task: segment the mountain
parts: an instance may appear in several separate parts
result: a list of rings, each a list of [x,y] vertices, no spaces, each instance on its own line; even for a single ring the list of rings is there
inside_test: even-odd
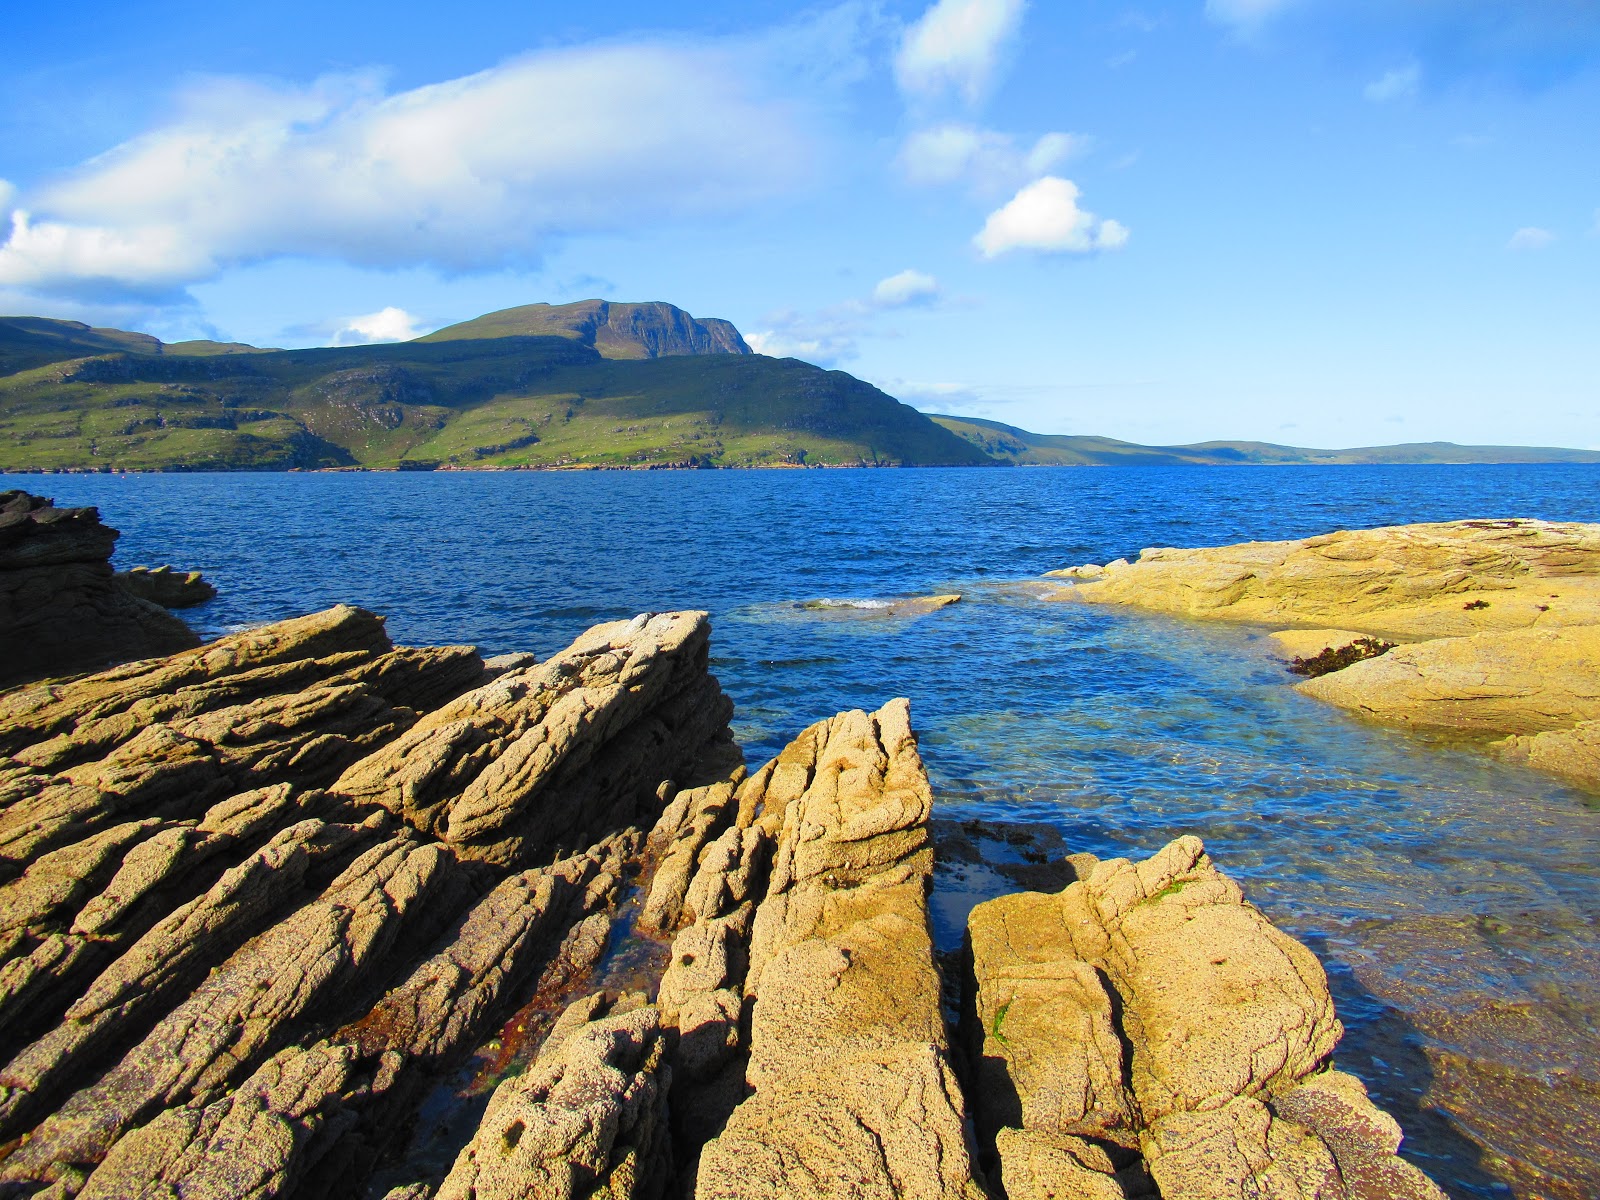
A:
[[[1178,465],[1292,465],[1562,463],[1600,463],[1600,452],[1550,447],[1492,446],[1459,446],[1448,441],[1332,450],[1286,446],[1254,441],[1214,441],[1178,446],[1147,446],[1094,436],[1037,434],[998,422],[976,418],[933,415],[931,420],[965,440],[995,460],[1016,465],[1072,465],[1151,466]]]
[[[859,379],[794,360],[754,355],[730,323],[696,319],[672,305],[595,302],[564,306],[532,305],[487,315],[409,343],[300,350],[270,350],[216,343],[164,344],[146,335],[33,318],[0,319],[0,470],[77,468],[222,470],[326,467],[758,465],[839,464],[992,465],[992,460],[961,438]]]
[[[752,354],[735,325],[720,319],[697,319],[667,302],[615,303],[602,300],[589,300],[557,306],[541,303],[503,310],[427,334],[421,341],[474,340],[511,336],[557,336],[571,338],[595,349],[607,359],[635,359],[716,354]]]

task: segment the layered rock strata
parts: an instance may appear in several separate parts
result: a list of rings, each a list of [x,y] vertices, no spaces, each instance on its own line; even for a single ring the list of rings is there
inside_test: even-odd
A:
[[[341,1195],[360,1190],[426,1092],[534,990],[579,987],[605,951],[614,912],[676,778],[693,781],[702,758],[723,774],[734,768],[727,702],[706,670],[705,614],[669,614],[599,627],[546,663],[512,659],[487,668],[472,647],[395,648],[372,613],[344,606],[70,682],[36,685],[0,698],[0,1139],[0,1193],[67,1197]]]
[[[0,688],[40,678],[102,668],[118,662],[164,654],[196,645],[200,639],[184,624],[157,605],[140,599],[116,584],[110,560],[119,532],[101,523],[94,507],[59,509],[49,499],[14,490],[0,493]]]
[[[1122,604],[1190,617],[1298,627],[1272,635],[1287,654],[1305,656],[1368,636],[1403,642],[1398,648],[1299,685],[1300,690],[1374,721],[1426,730],[1462,733],[1487,740],[1502,757],[1555,772],[1594,790],[1600,787],[1600,525],[1522,520],[1485,520],[1344,531],[1293,542],[1265,542],[1196,550],[1150,549],[1135,562],[1072,569],[1080,582],[1065,594],[1090,602]]]
[[[167,566],[152,568],[136,566],[124,572],[116,572],[114,578],[119,587],[133,596],[167,609],[194,607],[216,597],[216,588],[197,571],[179,572]]]
[[[0,699],[0,1196],[95,1200],[353,1196],[387,1188],[390,1200],[929,1197],[1138,1195],[1154,1178],[1170,1198],[1202,1194],[1196,1179],[1228,1178],[1231,1195],[1429,1196],[1428,1184],[1393,1156],[1397,1132],[1351,1079],[1325,1069],[1338,1029],[1316,959],[1254,912],[1187,838],[1146,864],[1100,863],[1029,831],[1060,860],[1027,864],[1029,880],[1078,880],[1059,895],[1022,894],[974,910],[969,998],[972,1057],[948,1036],[929,921],[931,792],[904,700],[819,721],[753,774],[726,729],[730,706],[707,669],[708,626],[703,613],[656,614],[594,628],[549,661],[511,655],[485,665],[471,647],[394,648],[375,615],[343,606],[154,660]],[[436,1166],[415,1155],[411,1132],[447,1086],[462,1106],[491,1089],[481,1119]],[[463,1089],[462,1064],[514,1027],[545,1035],[536,1058]]]

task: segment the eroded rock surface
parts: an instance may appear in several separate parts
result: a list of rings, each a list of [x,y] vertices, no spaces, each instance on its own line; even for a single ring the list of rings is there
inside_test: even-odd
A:
[[[175,571],[172,567],[163,565],[155,568],[137,566],[115,574],[116,584],[133,596],[167,609],[193,607],[216,597],[216,588],[197,571]]]
[[[968,921],[972,973],[964,1000],[966,1037],[975,1061],[978,1127],[1011,1196],[1156,1194],[1171,1200],[1414,1196],[1440,1200],[1444,1193],[1396,1156],[1399,1128],[1369,1102],[1358,1081],[1328,1069],[1340,1032],[1321,966],[1307,949],[1272,926],[1211,863],[1198,839],[1185,836],[1143,863],[1105,860],[1058,894],[1020,893],[978,905]]]
[[[119,532],[101,523],[96,507],[57,509],[51,500],[16,490],[0,492],[0,679],[0,688],[49,676],[60,676],[196,646],[199,639],[184,623],[155,605],[116,585],[109,561]]]

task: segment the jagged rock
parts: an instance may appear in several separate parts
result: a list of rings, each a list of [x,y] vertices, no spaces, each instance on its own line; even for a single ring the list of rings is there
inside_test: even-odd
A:
[[[12,1059],[0,1074],[0,1133],[16,1130],[27,1117],[62,1094],[94,1062],[93,1055],[122,1030],[139,1027],[148,1013],[160,1012],[179,989],[191,985],[204,969],[229,955],[262,921],[299,895],[308,871],[320,860],[346,853],[377,836],[376,828],[333,824],[310,818],[281,830],[263,848],[223,874],[207,891],[165,916],[112,963],[65,1012],[60,1023]]]
[[[679,790],[663,812],[650,836],[651,848],[659,860],[639,919],[642,927],[669,933],[678,926],[686,894],[708,844],[719,834],[737,814],[736,789],[746,775],[741,753],[729,742],[722,761],[706,765],[720,777],[711,783]]]
[[[770,887],[755,914],[746,990],[753,1001],[747,1078],[755,1093],[735,1109],[722,1132],[701,1151],[696,1195],[704,1199],[787,1195],[977,1197],[959,1087],[949,1067],[925,904],[932,859],[927,824],[932,798],[903,701],[894,701],[873,715],[852,711],[812,726],[741,789],[741,814],[750,813],[776,844]]]
[[[1106,1145],[1070,1135],[1052,1134],[1016,1128],[1001,1128],[997,1136],[1002,1182],[1008,1200],[1125,1200],[1148,1197],[1153,1200],[1157,1195],[1140,1158],[1125,1151],[1113,1155]]]
[[[1374,720],[1417,728],[1505,734],[1534,734],[1600,718],[1600,625],[1561,628],[1484,632],[1468,637],[1449,637],[1405,646],[1298,685],[1300,691]]]
[[[538,666],[508,673],[427,715],[390,746],[348,769],[330,789],[356,802],[381,805],[421,831],[451,844],[465,858],[507,865],[551,847],[588,843],[596,827],[615,828],[654,808],[658,781],[686,772],[703,752],[725,737],[731,706],[706,668],[710,627],[704,613],[667,613],[595,627],[558,656]]]
[[[1122,603],[1163,612],[1276,626],[1335,627],[1402,640],[1471,634],[1482,630],[1600,624],[1600,526],[1530,520],[1484,520],[1412,525],[1337,532],[1298,541],[1256,542],[1206,549],[1149,549],[1133,565],[1108,564],[1103,578],[1065,590],[1064,595],[1099,603]]]
[[[73,682],[24,688],[0,697],[0,753],[12,753],[24,746],[73,729],[77,724],[131,710],[137,701],[167,695],[191,687],[210,685],[254,670],[346,653],[374,656],[393,649],[383,630],[383,618],[359,608],[341,606],[225,637],[197,649],[158,660],[137,662]],[[230,703],[278,690],[270,686],[226,702]]]
[[[139,599],[116,585],[109,561],[119,532],[101,523],[95,507],[57,509],[51,500],[14,490],[0,493],[0,637],[7,649],[0,671],[0,688],[51,675],[59,676],[191,647],[200,641],[192,630],[158,606]]]
[[[1491,744],[1491,749],[1504,760],[1557,774],[1577,785],[1592,791],[1600,791],[1600,720],[1580,722],[1568,729],[1555,730],[1534,734],[1514,735]]]
[[[96,1083],[70,1097],[0,1168],[0,1181],[55,1180],[65,1167],[96,1163],[125,1131],[166,1107],[227,1087],[283,1040],[293,1022],[315,1004],[356,983],[380,961],[393,942],[408,910],[422,903],[447,868],[447,856],[436,844],[420,844],[408,833],[396,835],[359,856],[320,898],[243,946]]]
[[[437,949],[360,1019],[310,1048],[288,1047],[263,1064],[250,1079],[219,1099],[190,1101],[122,1138],[89,1180],[84,1196],[141,1196],[151,1180],[161,1183],[150,1195],[264,1196],[281,1194],[306,1177],[338,1138],[363,1123],[380,1142],[386,1117],[411,1098],[414,1076],[443,1064],[482,1029],[504,995],[526,977],[540,951],[551,953],[550,933],[589,912],[605,922],[601,909],[613,902],[623,862],[638,850],[638,836],[618,836],[580,856],[505,879],[444,935]],[[348,1146],[333,1165],[340,1178],[357,1166]],[[242,1140],[251,1142],[251,1154],[231,1163],[225,1148]],[[324,1186],[328,1195],[349,1192],[349,1187]]]
[[[116,572],[114,578],[118,586],[133,596],[166,609],[193,607],[214,598],[218,591],[197,571],[179,572],[166,565],[154,568],[136,566],[124,572]]]
[[[610,1014],[589,1019],[599,1009],[592,997],[577,1002],[576,1011],[586,1022],[558,1022],[559,1039],[526,1074],[502,1083],[491,1099],[482,1124],[437,1192],[438,1200],[575,1200],[579,1197],[613,1200],[643,1200],[660,1195],[671,1162],[664,1107],[671,1073],[665,1066],[666,1045],[654,1007],[617,1005]]]
[[[1116,1155],[1139,1148],[1165,1200],[1377,1197],[1344,1179],[1324,1127],[1371,1179],[1392,1177],[1427,1190],[1434,1186],[1394,1157],[1399,1130],[1355,1090],[1323,1070],[1341,1033],[1321,966],[1309,951],[1273,926],[1210,861],[1197,838],[1184,836],[1142,864],[1109,859],[1058,894],[1020,893],[978,905],[968,920],[972,973],[964,1000],[966,1033],[976,1058],[978,1123],[982,1136],[992,1138],[1009,1195],[1042,1195],[1071,1184],[1083,1196],[1131,1194],[1133,1164]]]

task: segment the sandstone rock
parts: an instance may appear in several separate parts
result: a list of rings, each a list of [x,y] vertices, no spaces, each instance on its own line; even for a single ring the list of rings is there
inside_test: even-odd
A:
[[[913,617],[925,615],[959,602],[963,597],[957,593],[902,598],[890,600],[850,600],[820,599],[803,602],[800,607],[842,618],[854,618]]]
[[[708,844],[737,816],[736,789],[746,776],[741,754],[733,747],[731,753],[710,769],[721,777],[713,782],[679,791],[660,817],[651,835],[651,848],[659,858],[649,892],[639,918],[642,927],[668,933],[677,927],[689,887]]]
[[[348,769],[331,789],[357,802],[381,805],[423,832],[442,839],[468,858],[508,865],[553,846],[586,844],[595,825],[613,828],[654,807],[656,783],[687,771],[707,747],[724,737],[731,706],[706,670],[709,625],[703,612],[653,615],[596,627],[561,654],[541,665],[507,674],[427,715],[391,746]]]
[[[741,789],[741,813],[777,842],[770,885],[755,914],[746,991],[753,1000],[747,1080],[756,1093],[736,1108],[722,1133],[703,1147],[696,1196],[728,1198],[789,1195],[976,1197],[983,1193],[974,1179],[959,1087],[947,1064],[939,986],[927,924],[926,891],[932,860],[927,824],[932,798],[910,726],[907,702],[895,700],[875,714],[849,712],[812,726]]]
[[[644,1005],[599,1017],[574,1030],[564,1028],[562,1041],[527,1073],[503,1083],[494,1093],[477,1134],[461,1154],[437,1194],[439,1200],[564,1200],[586,1197],[627,1200],[657,1196],[671,1165],[664,1106],[670,1075],[664,1064],[666,1047],[655,1008]],[[578,1002],[585,1016],[596,1009],[591,1000]]]
[[[1485,630],[1600,624],[1600,526],[1530,520],[1464,521],[1338,532],[1299,541],[1251,543],[1199,550],[1155,549],[1143,551],[1138,562],[1072,589],[1069,594],[1096,603],[1122,603],[1175,614],[1280,626],[1348,628],[1397,640],[1466,635]]]
[[[66,1167],[95,1164],[125,1131],[167,1106],[229,1086],[285,1037],[288,1026],[318,1002],[359,981],[386,953],[410,907],[424,902],[448,864],[442,849],[401,833],[359,856],[319,899],[241,948],[96,1083],[72,1096],[0,1167],[0,1181],[54,1181]]]
[[[13,490],[0,493],[0,637],[7,650],[0,667],[0,688],[51,675],[58,676],[194,646],[199,640],[188,627],[161,608],[137,598],[115,585],[109,559],[119,532],[101,523],[96,508],[57,509],[49,499]]]
[[[1514,735],[1491,744],[1491,749],[1505,760],[1560,775],[1576,785],[1592,791],[1600,791],[1600,720],[1581,721],[1568,729],[1553,730],[1534,734]]]
[[[1600,718],[1600,626],[1486,632],[1469,637],[1443,638],[1406,646],[1299,685],[1300,691],[1372,719],[1416,728],[1506,734],[1530,734]]]
[[[136,566],[127,571],[115,573],[114,578],[118,586],[133,596],[167,609],[193,607],[214,598],[217,593],[215,587],[204,579],[199,571],[178,572],[167,566],[152,568]]]
[[[1008,1196],[1111,1196],[1144,1194],[1147,1182],[1129,1151],[1139,1150],[1164,1200],[1302,1200],[1358,1197],[1442,1195],[1427,1178],[1398,1160],[1399,1126],[1371,1105],[1357,1080],[1324,1069],[1341,1032],[1320,965],[1307,949],[1271,925],[1211,863],[1198,839],[1185,836],[1143,863],[1107,860],[1058,894],[1021,893],[976,906],[968,922],[972,970],[964,1002],[964,1027],[977,1059],[978,1128],[993,1142]]]

